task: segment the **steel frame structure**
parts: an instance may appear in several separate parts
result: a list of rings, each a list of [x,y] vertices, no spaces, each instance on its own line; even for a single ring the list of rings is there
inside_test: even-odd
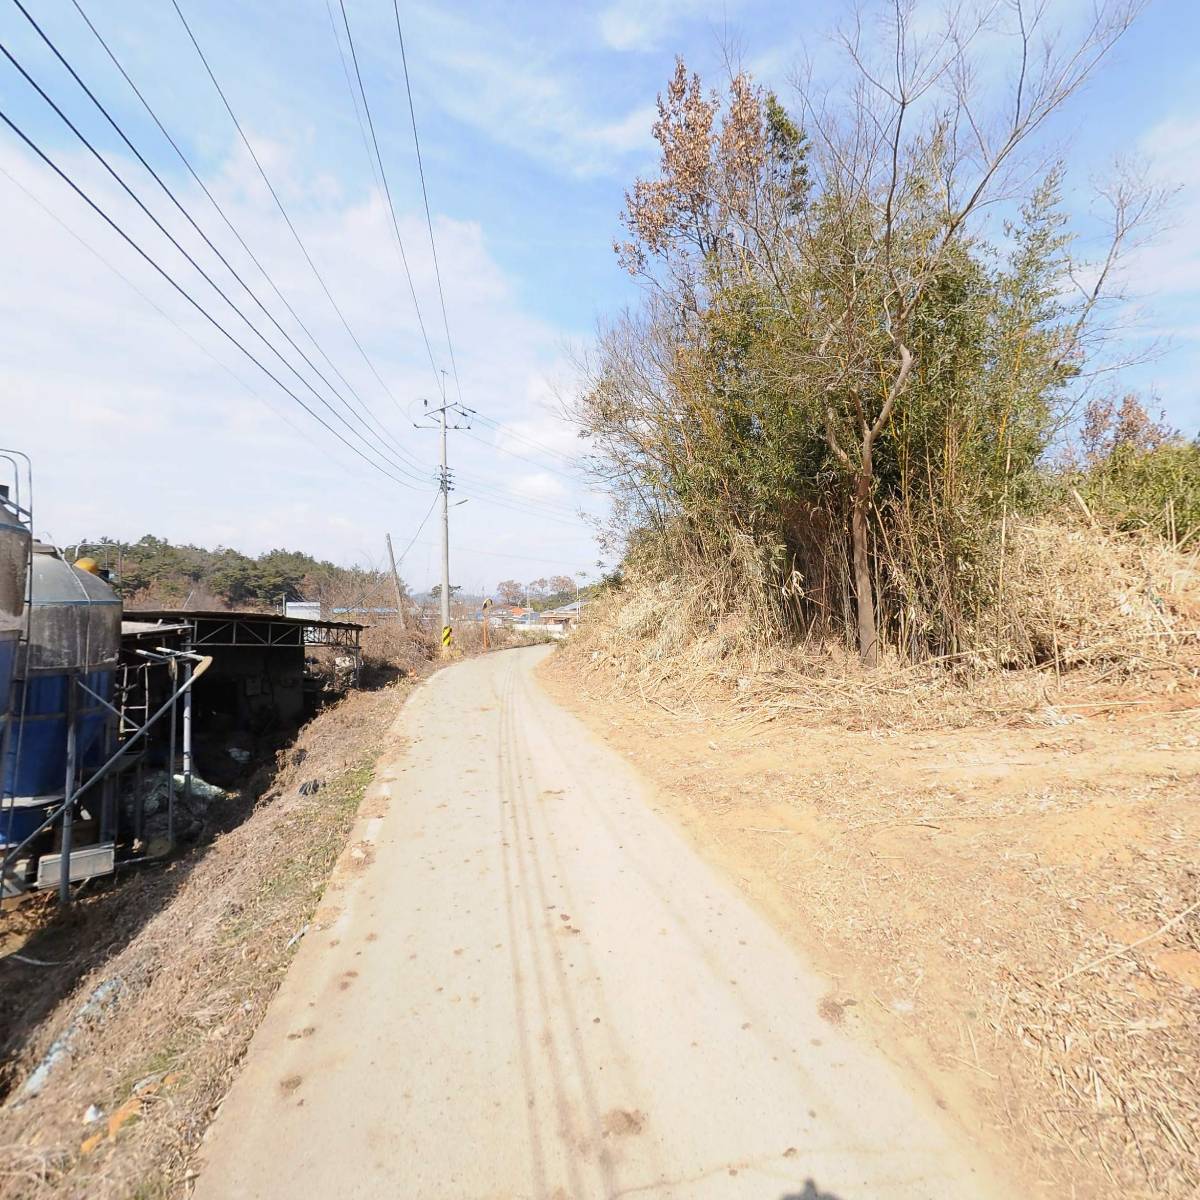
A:
[[[195,648],[213,647],[321,645],[346,648],[357,653],[360,649],[362,625],[349,622],[322,621],[266,614],[206,612],[192,612],[171,610],[127,612],[126,617],[132,620],[161,620],[179,624],[189,624],[192,629],[191,645]]]

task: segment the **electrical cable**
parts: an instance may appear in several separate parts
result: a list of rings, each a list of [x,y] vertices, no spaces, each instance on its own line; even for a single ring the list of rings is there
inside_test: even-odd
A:
[[[341,382],[368,412],[374,413],[345,374],[339,369],[281,290],[269,272],[253,251],[182,149],[166,128],[149,102],[82,7],[79,0],[71,0],[79,14],[193,179],[293,319]]]
[[[140,255],[246,356],[307,412],[325,428],[332,433],[357,456],[387,477],[404,486],[413,486],[405,483],[367,456],[356,446],[348,441],[335,429],[329,425],[271,371],[186,291],[80,188],[27,135],[6,116],[0,114],[8,125]],[[346,420],[279,352],[261,333],[238,307],[179,243],[162,225],[139,198],[128,186],[47,94],[4,47],[0,47],[9,60],[69,127],[120,185],[146,215],[209,284],[274,355],[356,438],[363,439],[363,434]],[[41,36],[62,64],[71,74],[75,80],[142,164],[150,173],[175,205],[188,220],[222,262],[230,271],[259,307],[275,325],[310,367],[352,413],[355,410],[320,371],[303,350],[301,350],[219,250],[211,241],[121,129],[104,107],[32,18],[19,0],[13,1]],[[549,520],[556,520],[559,524],[577,524],[577,517],[569,509],[549,501],[528,500],[525,503],[514,500],[494,485],[481,481],[477,483],[472,480],[471,487],[481,493],[492,493],[475,497],[479,500],[518,512],[544,517]],[[273,187],[249,144],[247,138],[230,106],[180,8],[179,5],[173,0],[173,4],[208,72],[209,76],[226,106],[228,112],[306,258],[339,316],[342,316],[283,207]],[[144,98],[102,38],[88,19],[77,0],[74,0],[77,10],[106,50],[123,76],[133,89],[158,126],[198,182],[202,182],[179,148],[171,138]],[[379,155],[379,146],[374,134],[374,127],[358,67],[357,58],[343,1],[339,0],[357,76],[358,76],[360,90],[370,126],[381,173],[384,171],[381,156]],[[266,271],[254,256],[206,187],[204,190],[240,242],[250,255],[294,318],[296,315]],[[426,335],[410,274],[408,278],[431,365],[436,371],[436,364]],[[395,234],[403,257],[403,241],[400,238],[394,206],[391,199],[390,189],[386,187],[386,175],[383,175]],[[329,359],[329,358],[297,316],[296,319],[328,363],[353,392],[353,388]],[[538,449],[553,454],[569,462],[570,460],[560,452],[552,450],[511,430],[513,436]],[[390,466],[406,473],[410,478],[419,479],[420,476],[415,475],[400,464],[392,460],[386,455],[371,447],[374,452]],[[423,176],[423,165],[421,166],[422,188],[425,196],[427,223],[432,240],[434,238]],[[503,452],[532,463],[534,461],[499,446],[493,447]],[[414,140],[418,145],[418,154],[419,154],[418,136],[415,128],[415,115],[411,107],[411,89],[409,88],[410,116],[414,119]],[[482,417],[479,418],[483,423],[500,430],[501,423]],[[353,339],[353,332],[341,317]],[[443,315],[445,319],[444,295],[442,296]],[[162,310],[151,302],[153,307],[162,314]],[[481,438],[474,438],[482,444],[487,445]],[[403,259],[407,272],[407,260]],[[449,330],[447,321],[447,335],[449,340]],[[366,357],[361,345],[358,347]],[[239,380],[245,388],[249,386]],[[434,253],[436,258],[436,245],[434,245]],[[439,291],[440,291],[440,271],[439,271]],[[545,464],[535,463],[538,467]],[[402,39],[398,24],[398,33]],[[346,68],[343,55],[343,67]],[[407,68],[405,64],[407,86]],[[544,468],[549,470],[556,470],[555,468]],[[350,89],[353,100],[353,89]],[[362,131],[360,118],[360,132]],[[332,20],[332,11],[329,14]],[[340,42],[339,42],[339,53],[340,53]],[[394,403],[396,398],[392,397]],[[356,105],[356,114],[357,114],[357,105]],[[228,371],[228,367],[224,367]]]
[[[441,398],[445,402],[444,384],[439,374],[427,332],[399,229],[395,206],[383,164],[373,119],[363,83],[356,50],[345,7],[344,0],[338,0],[342,15],[355,74],[383,184],[393,228],[421,333]]]
[[[434,494],[432,503],[416,529],[415,533],[397,559],[397,563],[402,563],[405,557],[412,548],[436,506],[437,502],[441,495],[440,490]]]
[[[393,5],[414,143],[427,227],[429,234],[433,263],[448,350],[455,382],[458,401],[462,404],[462,391],[450,331],[438,256],[432,221],[409,74],[405,46],[397,0],[393,0]]]
[[[547,455],[560,459],[572,467],[577,467],[577,459],[561,451],[548,446],[533,439],[519,432],[514,426],[501,422],[468,408],[470,415],[484,425],[497,432],[504,432],[510,437]]]
[[[58,105],[14,57],[7,47],[0,43],[0,51],[84,145],[98,162],[140,209],[257,337],[322,405],[354,435],[366,445],[370,444],[358,427],[350,423],[279,351],[258,329],[228,295],[158,219]],[[424,482],[421,476],[405,465],[395,461],[387,454],[375,450],[379,457],[396,469],[408,474],[412,479]]]
[[[57,215],[49,207],[1,165],[0,172],[50,219],[98,261],[121,280],[164,320],[171,325],[242,388],[261,403],[274,415],[322,454],[330,453],[329,449],[318,444],[284,409],[280,408],[245,380],[175,319],[118,267]],[[346,470],[345,464],[339,461],[338,465]]]
[[[364,361],[383,389],[399,410],[399,403],[369,357],[332,294],[294,225],[242,127],[181,9],[177,0],[170,0],[208,75],[249,154],[300,250],[339,319],[354,343]]]
[[[482,504],[496,506],[529,515],[537,516],[542,519],[573,527],[578,527],[580,523],[579,519],[572,520],[533,509],[528,506],[501,499],[492,496],[473,494],[473,491],[463,489],[462,493],[465,497],[478,500]]]
[[[412,489],[413,485],[394,475],[371,459],[327,422],[283,382],[214,317],[111,217],[55,162],[1,109],[0,119],[120,237],[203,317],[326,430],[331,433],[359,458],[401,486]]]
[[[466,436],[488,448],[560,476],[573,482],[578,482],[578,477],[558,468],[508,449],[495,443],[488,442],[478,435],[469,430],[465,430]]]
[[[350,95],[363,147],[371,169],[372,177],[378,190],[382,193],[383,187],[371,150],[366,127],[362,115],[360,102],[350,75],[350,70],[338,31],[331,0],[325,0],[325,6],[333,38],[338,54],[348,91]]]
[[[365,412],[356,410],[320,370],[303,349],[299,346],[200,226],[155,169],[145,158],[103,104],[95,95],[24,6],[21,0],[12,1],[132,153],[154,179],[160,188],[242,287],[258,307],[322,382],[356,418],[365,422],[368,414],[375,427],[370,436],[379,436],[394,446],[395,440],[375,419],[368,406],[364,406]],[[39,86],[39,91],[48,102],[52,103]],[[32,83],[27,73],[18,66],[24,76]]]
[[[493,496],[510,503],[519,503],[527,506],[532,510],[540,510],[549,514],[576,520],[579,510],[574,506],[551,500],[520,496],[503,484],[480,477],[466,476],[454,473],[454,481],[460,491],[464,486],[485,495]]]
[[[538,563],[544,566],[548,563],[554,563],[555,559],[536,556],[511,553],[459,545],[456,550],[463,553],[469,553],[498,558],[513,559]],[[430,542],[417,542],[416,545],[432,548],[436,548],[438,544]],[[559,561],[559,569],[566,572],[569,568],[563,568]]]

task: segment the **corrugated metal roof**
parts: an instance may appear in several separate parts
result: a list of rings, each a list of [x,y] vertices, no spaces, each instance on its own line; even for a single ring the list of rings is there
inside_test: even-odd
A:
[[[209,620],[251,622],[258,621],[291,624],[298,626],[315,626],[361,630],[367,627],[358,623],[283,616],[277,613],[212,610],[190,610],[174,609],[152,610],[126,610],[126,616],[132,620],[186,622],[197,620]]]
[[[185,632],[191,628],[188,624],[153,621],[123,620],[121,627],[122,636],[129,636],[136,637],[167,633]]]

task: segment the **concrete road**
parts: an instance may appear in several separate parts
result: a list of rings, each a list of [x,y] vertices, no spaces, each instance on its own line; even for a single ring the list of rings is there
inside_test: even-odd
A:
[[[625,1197],[689,1200],[963,1200],[1001,1195],[975,1155],[874,1048],[821,1017],[817,1006],[830,989],[723,878],[718,877],[659,815],[635,772],[539,690],[529,671],[546,651],[536,647],[470,660],[437,674],[414,694],[396,727],[396,750],[381,765],[360,844],[340,865],[331,893],[337,919],[305,939],[207,1139],[197,1191],[200,1200],[327,1197],[402,1200],[584,1200]]]

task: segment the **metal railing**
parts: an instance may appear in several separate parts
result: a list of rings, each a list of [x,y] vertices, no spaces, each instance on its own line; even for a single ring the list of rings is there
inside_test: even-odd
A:
[[[158,646],[154,651],[138,650],[138,655],[167,664],[178,680],[178,668],[183,667],[183,681],[153,714],[123,741],[105,762],[82,783],[78,783],[76,704],[78,687],[120,716],[119,711],[76,678],[72,682],[68,697],[65,792],[63,798],[36,828],[6,854],[0,864],[0,899],[4,893],[5,882],[23,851],[61,820],[62,832],[58,888],[61,903],[68,903],[70,898],[73,813],[80,799],[106,777],[166,714],[170,713],[168,764],[168,843],[174,847],[176,718],[179,701],[183,699],[183,758],[185,797],[190,791],[193,770],[191,736],[192,730],[192,687],[211,665],[212,657]]]

